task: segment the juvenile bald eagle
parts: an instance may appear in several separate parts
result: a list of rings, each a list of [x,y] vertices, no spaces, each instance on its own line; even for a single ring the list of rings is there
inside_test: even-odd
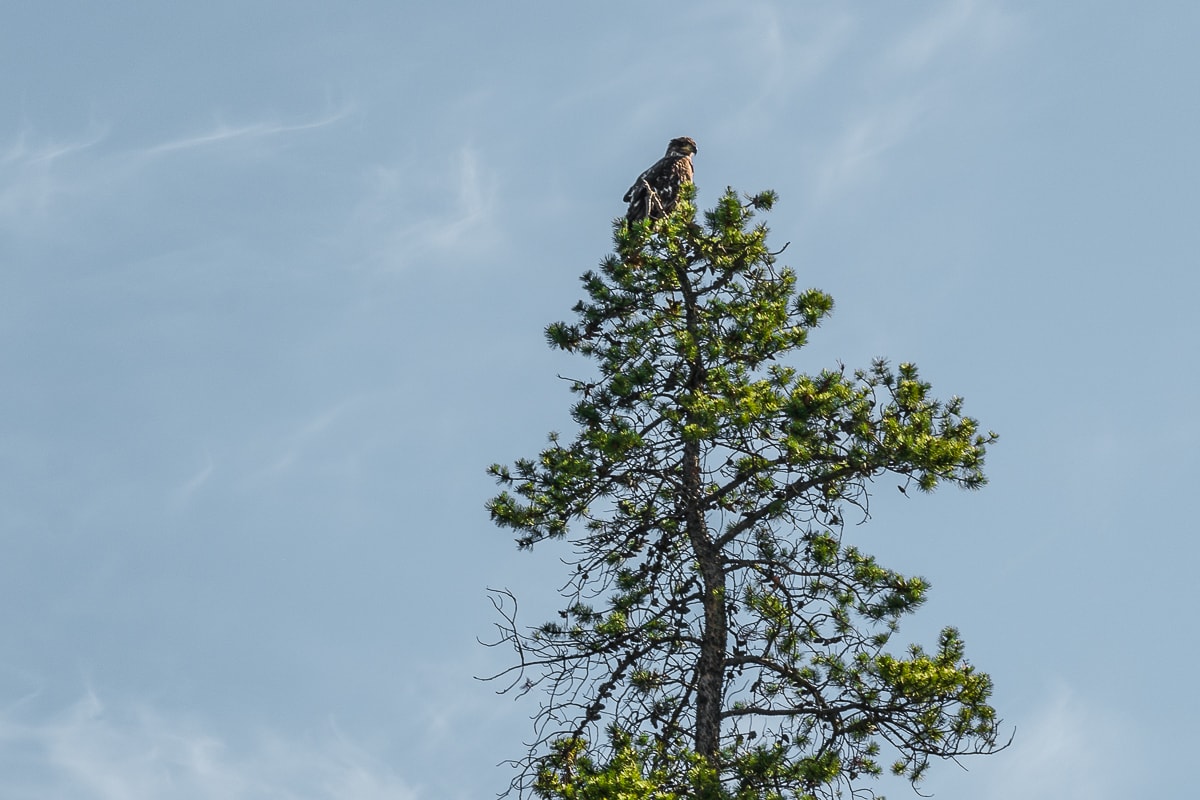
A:
[[[626,218],[630,223],[645,219],[658,219],[670,215],[678,201],[681,184],[693,182],[693,168],[691,156],[697,152],[697,146],[694,140],[688,137],[678,137],[670,141],[665,156],[643,172],[625,194],[623,200],[629,204]]]

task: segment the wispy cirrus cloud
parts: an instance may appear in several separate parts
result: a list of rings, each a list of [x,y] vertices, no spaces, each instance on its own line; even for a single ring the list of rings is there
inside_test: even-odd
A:
[[[924,98],[917,96],[903,96],[867,109],[846,124],[828,145],[819,165],[812,191],[813,201],[820,205],[861,183],[878,169],[881,157],[888,151],[905,141],[926,111]]]
[[[397,164],[377,164],[366,176],[366,189],[350,223],[353,230],[349,238],[360,240],[365,261],[386,268],[403,267],[415,262],[433,260],[446,264],[469,260],[489,251],[501,238],[498,216],[499,179],[481,151],[471,144],[463,144],[430,164],[409,159]]]
[[[20,753],[20,758],[10,758],[0,777],[0,795],[17,800],[50,797],[66,800],[246,800],[287,797],[293,800],[417,800],[419,793],[378,758],[351,740],[332,723],[320,737],[291,738],[272,733],[259,734],[249,745],[237,745],[195,723],[143,706],[114,707],[92,692],[46,721],[23,722],[13,719],[11,711],[0,715],[0,742],[8,753]]]
[[[986,800],[1007,800],[1016,797],[1032,800],[1062,800],[1066,798],[1087,798],[1091,800],[1116,800],[1139,795],[1146,778],[1139,765],[1147,762],[1137,746],[1138,737],[1132,735],[1127,722],[1092,698],[1084,698],[1063,684],[1055,689],[1017,728],[1011,746],[999,754],[963,762],[970,772],[945,771],[935,775],[928,788],[938,795],[974,796]]]
[[[253,480],[284,474],[312,456],[314,450],[320,451],[323,444],[327,448],[332,445],[337,451],[334,455],[323,451],[319,457],[323,460],[333,458],[339,462],[352,459],[355,448],[362,444],[361,439],[368,434],[360,428],[356,437],[353,431],[338,430],[340,425],[348,420],[357,421],[365,413],[374,412],[379,404],[377,397],[365,393],[345,398],[305,419],[276,439],[271,440],[272,455],[268,456],[266,465],[250,473]]]
[[[803,88],[812,84],[830,69],[851,42],[856,25],[854,17],[842,10],[826,13],[805,14],[798,20],[783,20],[775,6],[757,6],[741,38],[746,57],[758,62],[752,71],[760,76],[743,107],[726,122],[726,126],[734,124],[748,132],[761,123],[764,114],[774,114],[794,101]]]
[[[263,120],[238,125],[219,122],[207,130],[151,145],[138,152],[142,157],[153,156],[206,147],[265,139],[285,134],[313,130],[335,124],[350,115],[354,109],[348,106],[314,119],[288,123],[276,120]]]
[[[28,220],[44,216],[57,201],[75,190],[76,183],[70,176],[80,164],[87,164],[91,151],[104,140],[108,132],[107,127],[95,125],[72,139],[61,140],[44,137],[39,138],[31,128],[24,128],[0,150],[0,225],[6,220]]]
[[[94,123],[81,133],[71,137],[60,138],[38,133],[27,124],[7,144],[0,144],[0,226],[7,224],[17,227],[42,221],[66,200],[91,197],[98,198],[108,205],[137,194],[130,186],[144,192],[149,184],[148,171],[165,159],[177,155],[259,145],[270,140],[332,126],[352,115],[354,108],[348,105],[321,115],[284,121],[273,115],[252,121],[233,124],[219,121],[198,131],[143,145],[121,145],[113,134],[120,129],[120,121],[109,124]]]
[[[885,154],[914,137],[929,120],[956,109],[955,95],[964,65],[996,54],[1004,43],[1011,41],[1019,27],[1018,19],[991,0],[948,0],[927,16],[871,45],[877,55],[862,62],[863,95],[856,112],[847,117],[824,146],[813,188],[813,203],[820,205],[862,183],[881,168]]]
[[[884,50],[880,65],[884,70],[910,72],[925,68],[952,50],[963,51],[975,57],[985,55],[1010,38],[1017,26],[1016,18],[990,0],[950,0],[902,34],[897,40]]]
[[[467,237],[483,239],[479,244],[486,245],[496,233],[492,227],[496,208],[497,185],[495,175],[485,167],[480,151],[470,146],[462,146],[455,156],[455,201],[434,227],[429,238],[430,243],[440,248],[463,242]]]
[[[29,127],[23,128],[5,148],[0,156],[0,166],[20,165],[29,166],[52,163],[56,160],[90,148],[100,142],[108,132],[108,127],[95,125],[76,140],[62,142],[53,140],[35,141],[35,134]]]
[[[185,507],[209,481],[216,467],[210,454],[206,452],[204,465],[176,487],[171,493],[171,503],[177,507]]]

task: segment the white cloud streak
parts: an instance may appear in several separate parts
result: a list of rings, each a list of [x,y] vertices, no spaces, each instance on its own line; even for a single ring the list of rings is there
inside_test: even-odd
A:
[[[269,476],[276,476],[293,468],[302,461],[307,453],[322,442],[351,411],[362,411],[373,398],[367,394],[350,396],[315,414],[283,436],[279,442],[274,445],[278,454],[271,458],[268,465],[254,473],[251,479],[259,479]]]
[[[101,147],[109,141],[111,125],[94,125],[77,138],[63,142],[45,138],[40,143],[31,128],[23,128],[7,146],[0,149],[0,226],[7,224],[19,229],[32,222],[44,220],[65,197],[103,196],[105,204],[111,201],[113,195],[125,196],[128,192],[117,190],[135,179],[140,186],[146,183],[146,170],[164,158],[192,152],[247,145],[279,137],[329,127],[348,117],[354,109],[348,106],[322,116],[296,122],[284,122],[268,119],[235,125],[220,122],[211,128],[145,146],[124,148]]]
[[[968,771],[955,770],[950,763],[936,769],[923,789],[937,796],[969,796],[985,800],[1117,800],[1140,795],[1148,781],[1140,765],[1148,762],[1136,744],[1140,737],[1133,735],[1129,724],[1095,697],[1081,697],[1065,685],[1058,688],[1018,724],[1012,746],[996,755],[963,760]]]
[[[0,157],[0,166],[19,165],[28,166],[51,163],[61,158],[87,149],[101,142],[107,133],[107,128],[97,126],[77,141],[62,143],[50,141],[39,143],[31,143],[32,133],[29,129],[23,129]]]
[[[819,164],[812,194],[815,205],[823,204],[860,185],[880,167],[881,156],[910,139],[926,120],[953,110],[953,87],[959,70],[951,65],[991,56],[999,46],[1010,40],[1017,27],[1016,19],[987,0],[949,0],[931,14],[878,47],[879,55],[863,66],[867,84],[880,94],[867,98],[828,143]]]
[[[363,255],[367,261],[385,268],[396,268],[433,258],[446,264],[473,259],[492,250],[502,238],[498,218],[498,179],[479,150],[466,143],[442,161],[444,168],[409,163],[375,166],[367,176],[368,187],[351,223],[353,230],[347,239],[367,242],[370,249]]]
[[[1102,709],[1091,707],[1066,689],[1060,689],[1034,719],[1028,730],[1019,731],[1010,752],[1004,755],[1005,767],[988,781],[988,796],[996,799],[1018,797],[1034,800],[1067,800],[1071,798],[1101,800],[1127,797],[1133,787],[1128,769],[1131,758],[1121,732],[1122,726]]]
[[[717,83],[728,79],[730,71],[753,76],[752,80],[738,82],[735,90],[727,91],[724,102],[735,103],[710,123],[715,138],[742,142],[762,135],[772,121],[786,114],[819,79],[832,69],[853,39],[858,24],[853,15],[842,10],[811,10],[798,7],[785,9],[775,3],[748,3],[733,9],[726,4],[713,5],[708,11],[718,23],[729,28],[730,47],[728,56],[708,63],[705,68],[711,72],[701,79]]]
[[[494,207],[495,189],[491,175],[483,168],[478,151],[471,147],[462,147],[456,155],[456,201],[451,210],[433,225],[430,231],[429,242],[439,249],[444,249],[456,243],[475,238],[485,233],[489,226]]]
[[[144,156],[152,156],[243,141],[262,139],[289,133],[312,130],[332,125],[347,117],[351,113],[351,108],[345,108],[325,116],[309,121],[289,124],[287,123],[263,121],[240,125],[217,124],[212,128],[199,134],[189,135],[148,147],[139,153]]]
[[[239,748],[189,722],[169,717],[148,708],[112,708],[90,693],[51,721],[31,724],[14,721],[6,715],[0,718],[0,741],[8,752],[21,751],[24,755],[17,764],[10,763],[0,777],[0,796],[14,800],[53,797],[59,800],[253,800],[263,799],[318,800],[349,798],[364,800],[417,800],[420,794],[384,764],[333,726],[315,741],[284,738],[274,734],[260,735],[252,747]]]
[[[892,102],[870,109],[849,123],[829,145],[818,169],[813,190],[814,202],[819,205],[828,202],[844,191],[850,190],[865,180],[878,166],[879,157],[905,140],[919,121],[925,110],[925,102],[919,97],[902,97]]]
[[[0,155],[0,225],[7,220],[26,220],[41,217],[63,196],[71,193],[74,182],[63,175],[71,168],[66,162],[94,148],[103,141],[107,133],[104,128],[96,127],[73,141],[61,142],[48,140],[35,143],[33,134],[29,129],[22,130]]]
[[[913,72],[925,68],[952,49],[968,49],[975,55],[985,54],[1006,40],[1015,28],[1015,19],[986,0],[951,0],[906,33],[885,52],[880,65],[887,71]]]
[[[213,473],[215,466],[210,454],[205,453],[205,465],[172,492],[171,498],[174,506],[186,506],[192,499],[208,482]]]

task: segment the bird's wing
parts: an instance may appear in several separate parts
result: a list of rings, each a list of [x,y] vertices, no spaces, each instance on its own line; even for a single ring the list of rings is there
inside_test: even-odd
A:
[[[668,159],[665,157],[660,159],[641,173],[630,188],[628,189],[623,198],[623,202],[631,202],[638,193],[643,190],[648,183],[652,184],[653,180],[648,180],[649,176],[659,171]]]

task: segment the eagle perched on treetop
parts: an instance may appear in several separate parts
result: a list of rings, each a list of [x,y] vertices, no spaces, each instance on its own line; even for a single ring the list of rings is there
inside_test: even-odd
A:
[[[631,223],[646,219],[658,219],[668,216],[673,210],[678,200],[681,185],[692,182],[693,174],[692,155],[698,152],[696,142],[688,137],[677,137],[670,141],[665,156],[643,172],[625,194],[623,200],[629,204],[626,219]]]

